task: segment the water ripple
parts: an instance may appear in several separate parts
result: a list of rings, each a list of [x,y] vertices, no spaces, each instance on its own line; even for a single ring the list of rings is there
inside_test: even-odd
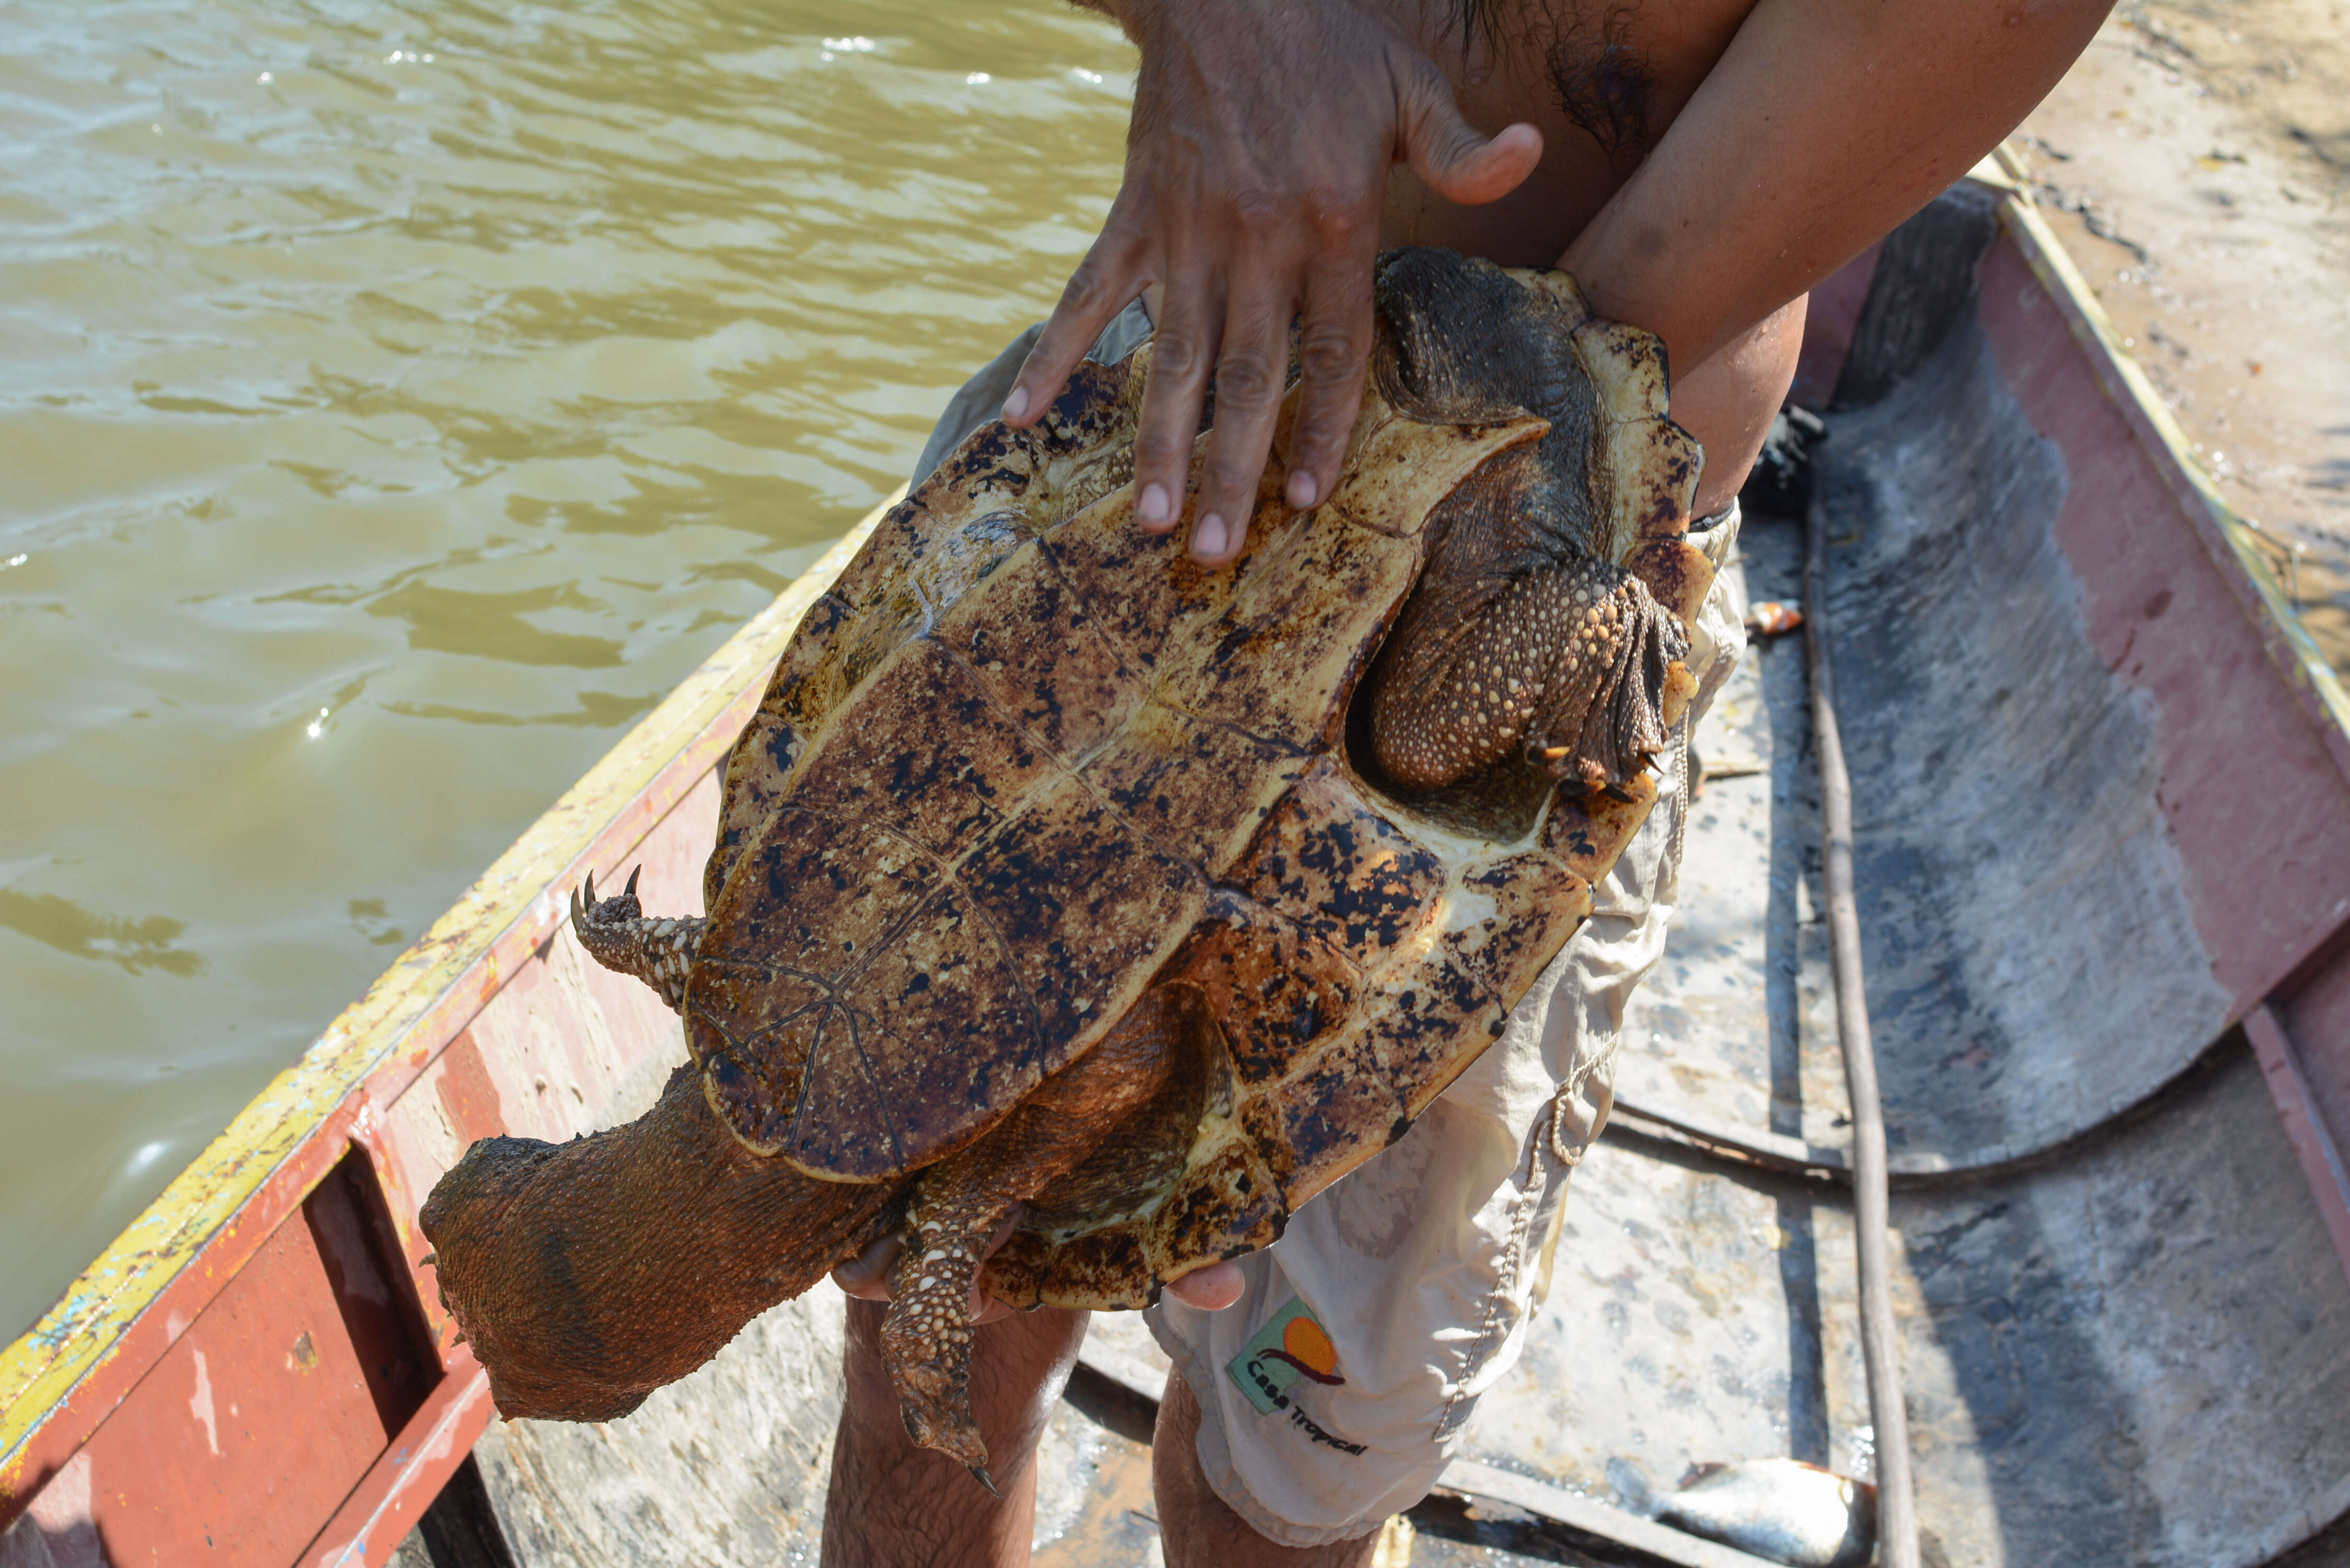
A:
[[[416,932],[635,719],[900,477],[951,387],[1050,303],[1114,193],[1133,60],[1113,31],[1054,0],[610,1],[555,8],[327,0],[0,0],[0,994],[9,999],[0,1055],[0,1335],[13,1333],[383,964],[387,932]]]

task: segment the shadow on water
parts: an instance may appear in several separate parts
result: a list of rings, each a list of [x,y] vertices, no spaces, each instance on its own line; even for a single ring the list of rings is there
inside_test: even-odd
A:
[[[112,962],[132,976],[151,971],[184,978],[200,974],[204,967],[202,954],[174,946],[187,929],[184,921],[162,916],[130,918],[94,913],[70,899],[53,894],[28,894],[0,888],[0,929],[7,929],[70,957]]]

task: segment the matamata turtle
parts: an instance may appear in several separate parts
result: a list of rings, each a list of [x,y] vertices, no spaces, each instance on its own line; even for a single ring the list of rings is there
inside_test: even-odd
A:
[[[710,1356],[747,1321],[886,1234],[904,1237],[882,1352],[913,1438],[985,1472],[966,1394],[973,1282],[1016,1306],[1141,1307],[1182,1272],[1272,1243],[1297,1206],[1394,1140],[1479,1054],[1572,931],[1655,796],[1649,774],[1695,686],[1681,660],[1712,566],[1684,537],[1701,454],[1669,417],[1661,343],[1592,316],[1569,278],[1414,248],[1380,258],[1373,372],[1338,484],[1322,505],[1293,513],[1268,472],[1239,563],[1208,569],[1131,518],[1131,444],[1150,351],[1083,369],[1033,430],[984,424],[893,512],[801,626],[726,766],[719,838],[703,877],[707,919],[646,918],[633,895],[575,903],[575,929],[600,963],[644,978],[683,1014],[692,1061],[643,1121],[562,1147],[501,1138],[474,1145],[425,1206],[444,1302],[476,1348],[504,1413],[608,1419]],[[982,1268],[988,1242],[1015,1212],[1018,1229]]]

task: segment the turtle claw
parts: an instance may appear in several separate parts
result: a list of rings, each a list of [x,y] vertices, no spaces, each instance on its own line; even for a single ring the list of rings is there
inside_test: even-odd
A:
[[[705,922],[700,917],[650,919],[645,916],[636,894],[642,866],[633,868],[621,894],[600,898],[591,870],[572,894],[571,921],[581,946],[600,966],[637,979],[652,987],[673,1012],[682,1008],[685,990]]]
[[[969,1412],[967,1397],[959,1388],[951,1392],[941,1387],[912,1388],[900,1385],[901,1416],[910,1438],[918,1447],[928,1449],[961,1462],[990,1492],[1002,1496],[987,1469],[988,1451]]]
[[[573,889],[571,896],[571,920],[575,932],[584,940],[587,926],[598,901],[593,882],[593,873],[590,869],[584,877],[582,884]]]

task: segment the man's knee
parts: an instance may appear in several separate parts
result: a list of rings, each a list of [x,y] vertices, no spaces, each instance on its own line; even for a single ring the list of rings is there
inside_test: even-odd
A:
[[[1153,1438],[1152,1469],[1165,1553],[1170,1568],[1362,1568],[1372,1561],[1382,1521],[1373,1521],[1362,1537],[1310,1548],[1289,1547],[1264,1537],[1213,1491],[1197,1457],[1197,1440],[1201,1417],[1201,1405],[1179,1373],[1170,1373]]]

